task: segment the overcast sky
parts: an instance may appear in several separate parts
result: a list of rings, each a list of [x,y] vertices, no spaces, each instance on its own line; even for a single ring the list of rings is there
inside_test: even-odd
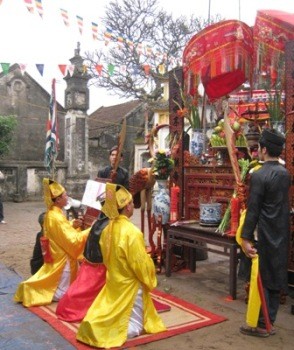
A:
[[[43,10],[43,18],[41,18],[35,6],[35,0],[32,1],[34,8],[34,13],[29,12],[24,0],[2,0],[0,7],[0,63],[28,63],[27,72],[32,76],[50,92],[50,82],[55,77],[59,83],[57,87],[57,96],[63,105],[63,93],[65,86],[62,75],[58,68],[57,64],[70,64],[69,59],[73,56],[77,41],[81,42],[81,52],[95,49],[98,44],[92,37],[92,29],[91,22],[98,23],[98,30],[102,29],[100,18],[103,14],[105,6],[110,0],[42,0]],[[294,12],[294,0],[210,0],[210,15],[218,14],[227,19],[239,19],[250,25],[254,24],[257,10],[264,9],[277,9],[292,13]],[[182,0],[178,1],[164,0],[159,0],[159,6],[172,13],[176,16],[193,14],[207,18],[209,11],[209,0]],[[103,105],[105,106],[123,102],[107,95],[103,90],[95,88],[95,90],[91,88],[90,93],[90,112]],[[70,25],[66,27],[61,16],[61,9],[67,10]],[[83,34],[80,34],[76,16],[81,16],[83,20]],[[45,64],[43,78],[35,67],[35,64]]]

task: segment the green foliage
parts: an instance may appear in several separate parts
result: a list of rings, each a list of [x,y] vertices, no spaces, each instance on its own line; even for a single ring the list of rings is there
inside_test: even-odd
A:
[[[0,157],[2,157],[6,154],[8,153],[11,142],[13,137],[15,128],[17,124],[17,121],[15,116],[0,116]]]
[[[158,151],[155,156],[153,160],[153,175],[154,173],[156,179],[161,180],[167,180],[171,173],[174,167],[174,162],[170,155],[168,154],[164,151]]]
[[[269,103],[266,103],[266,107],[270,117],[270,121],[273,122],[281,121],[284,119],[285,113],[284,109],[283,108],[282,94],[280,90],[276,89],[274,93],[270,91],[268,91],[269,97]]]
[[[229,226],[231,218],[231,201],[230,201],[223,217],[221,222],[218,227],[216,231],[224,235]],[[246,176],[250,168],[250,161],[247,159],[242,158],[237,160],[240,168],[241,182],[245,183]],[[234,197],[238,196],[237,195],[236,191],[234,191],[233,196]]]

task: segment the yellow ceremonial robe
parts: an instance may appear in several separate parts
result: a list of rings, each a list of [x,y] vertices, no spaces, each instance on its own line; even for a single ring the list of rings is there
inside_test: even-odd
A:
[[[72,283],[76,277],[78,266],[77,259],[83,251],[84,247],[90,228],[84,231],[80,231],[72,227],[71,223],[67,220],[60,208],[53,206],[46,214],[44,222],[44,231],[50,242],[50,249],[53,259],[53,263],[44,263],[39,271],[27,280],[20,283],[14,296],[14,301],[23,303],[25,307],[50,304],[52,300],[59,283],[62,273],[67,261],[70,263],[70,279]]]
[[[100,240],[100,244],[104,262],[107,268],[106,281],[105,285],[92,304],[87,313],[78,330],[77,337],[78,340],[93,346],[105,348],[120,346],[127,340],[128,327],[130,318],[139,287],[143,289],[143,325],[145,333],[158,333],[166,330],[166,329],[154,306],[149,292],[156,287],[157,281],[154,263],[146,251],[142,232],[124,215],[119,215],[116,219],[112,220],[108,226],[103,230]]]

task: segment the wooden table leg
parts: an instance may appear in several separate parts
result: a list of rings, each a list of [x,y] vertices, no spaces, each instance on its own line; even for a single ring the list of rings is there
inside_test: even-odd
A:
[[[167,238],[166,251],[165,268],[165,275],[168,277],[172,276],[171,275],[171,265],[172,245],[170,241],[169,240],[169,235],[167,232]]]
[[[195,273],[196,271],[196,248],[189,247],[189,267],[191,272]]]

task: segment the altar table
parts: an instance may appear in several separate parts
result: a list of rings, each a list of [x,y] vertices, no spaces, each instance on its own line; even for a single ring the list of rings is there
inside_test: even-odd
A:
[[[196,272],[196,249],[203,249],[218,254],[229,257],[229,292],[232,299],[236,299],[237,291],[237,256],[240,248],[235,239],[235,236],[231,236],[224,234],[216,233],[216,227],[209,227],[201,226],[198,222],[189,221],[185,222],[178,222],[170,227],[167,232],[166,249],[166,276],[170,278],[171,274],[172,248],[173,244],[185,246],[192,248],[191,250],[190,268],[191,272]],[[205,244],[198,244],[200,243],[207,243]]]

